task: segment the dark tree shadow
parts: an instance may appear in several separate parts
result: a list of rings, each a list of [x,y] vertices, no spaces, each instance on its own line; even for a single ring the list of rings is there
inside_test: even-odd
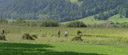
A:
[[[51,50],[45,49],[48,48],[53,48],[55,47],[47,44],[33,44],[19,43],[0,43],[0,55],[104,55],[104,54],[90,53],[84,53],[70,52],[59,52]]]
[[[46,55],[105,55],[103,54],[91,53],[83,53],[71,52],[47,52],[43,54]]]

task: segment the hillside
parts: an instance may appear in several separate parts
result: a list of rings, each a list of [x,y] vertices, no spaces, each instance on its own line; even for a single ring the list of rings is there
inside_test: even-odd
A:
[[[119,14],[115,15],[111,16],[113,17],[108,18],[108,20],[96,20],[94,19],[94,15],[92,16],[87,17],[79,20],[77,21],[81,21],[85,23],[86,24],[97,24],[104,23],[110,21],[114,22],[114,23],[118,22],[119,23],[128,22],[128,18],[124,17],[124,15],[121,19]]]
[[[77,20],[77,21],[81,21],[85,23],[86,24],[97,24],[107,22],[104,20],[95,20],[93,16],[95,15],[91,16]],[[69,22],[62,22],[62,24],[65,24],[70,22],[72,21],[67,21]],[[76,21],[76,20],[75,19],[75,21]]]
[[[104,23],[110,21],[114,22],[114,23],[118,22],[119,23],[128,22],[128,17],[127,19],[124,15],[121,19],[120,16],[121,15],[117,14],[115,15],[111,16],[113,17],[108,18],[108,20],[97,20],[93,17],[96,15],[94,15],[87,17],[77,20],[77,21],[81,21],[85,23],[86,24],[99,24]],[[67,21],[69,22],[62,22],[62,24],[65,24],[70,22],[72,21]]]
[[[87,17],[89,20],[88,16],[89,17],[96,14],[99,14],[95,16],[94,15],[95,19],[100,20],[109,20],[107,19],[113,16],[113,15],[120,14],[122,16],[123,16],[127,17],[128,17],[128,16],[127,16],[128,12],[127,6],[128,2],[127,3],[128,0],[117,0],[119,1],[115,0],[10,0],[9,2],[5,3],[1,6],[0,7],[0,18],[17,19],[19,17],[21,17],[27,20],[53,20],[61,22],[76,20],[77,20]],[[1,1],[3,0],[0,0]]]
[[[121,19],[119,14],[118,13],[117,15],[115,15],[109,18],[109,21],[113,21],[114,23],[119,22],[119,23],[128,22],[128,18],[124,17],[124,15]]]

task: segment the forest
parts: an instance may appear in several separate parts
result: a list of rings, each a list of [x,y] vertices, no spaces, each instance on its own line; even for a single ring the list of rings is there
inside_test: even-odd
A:
[[[77,0],[77,2],[71,2],[71,0],[0,0],[1,1],[2,1],[4,2],[1,2],[0,7],[0,18],[17,19],[19,17],[21,17],[27,20],[52,20],[60,22],[76,20],[81,19],[85,17],[92,16],[90,15],[95,15],[94,18],[98,20],[106,20],[110,17],[117,14],[120,14],[120,18],[121,17],[123,16],[128,17],[127,12],[128,14],[128,8],[127,10],[128,6],[127,7],[128,3],[128,0],[117,0],[119,1],[115,0]]]

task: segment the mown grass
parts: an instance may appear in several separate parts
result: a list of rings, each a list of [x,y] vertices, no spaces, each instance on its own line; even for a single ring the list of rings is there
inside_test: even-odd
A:
[[[27,27],[21,26],[4,25],[0,25],[0,30],[4,28],[6,33],[5,33],[7,40],[8,41],[0,41],[0,55],[127,55],[128,50],[128,37],[127,32],[128,34],[127,28],[76,28],[58,27],[31,27],[25,26]],[[24,33],[35,34],[37,35],[38,39],[31,41],[33,40],[24,40],[21,38]],[[80,30],[84,33],[83,34],[82,38],[84,41],[79,42],[75,41],[71,41],[71,39],[77,35],[77,31]],[[69,34],[67,38],[64,37],[64,32],[67,31],[69,32]],[[61,30],[61,36],[59,39],[57,35],[58,30]]]

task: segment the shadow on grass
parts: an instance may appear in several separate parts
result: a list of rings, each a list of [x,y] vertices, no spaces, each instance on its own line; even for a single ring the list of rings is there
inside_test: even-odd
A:
[[[84,53],[70,52],[59,52],[51,50],[46,49],[49,48],[53,48],[55,47],[47,44],[33,44],[19,43],[0,43],[0,55],[102,55],[104,54],[90,53]]]

